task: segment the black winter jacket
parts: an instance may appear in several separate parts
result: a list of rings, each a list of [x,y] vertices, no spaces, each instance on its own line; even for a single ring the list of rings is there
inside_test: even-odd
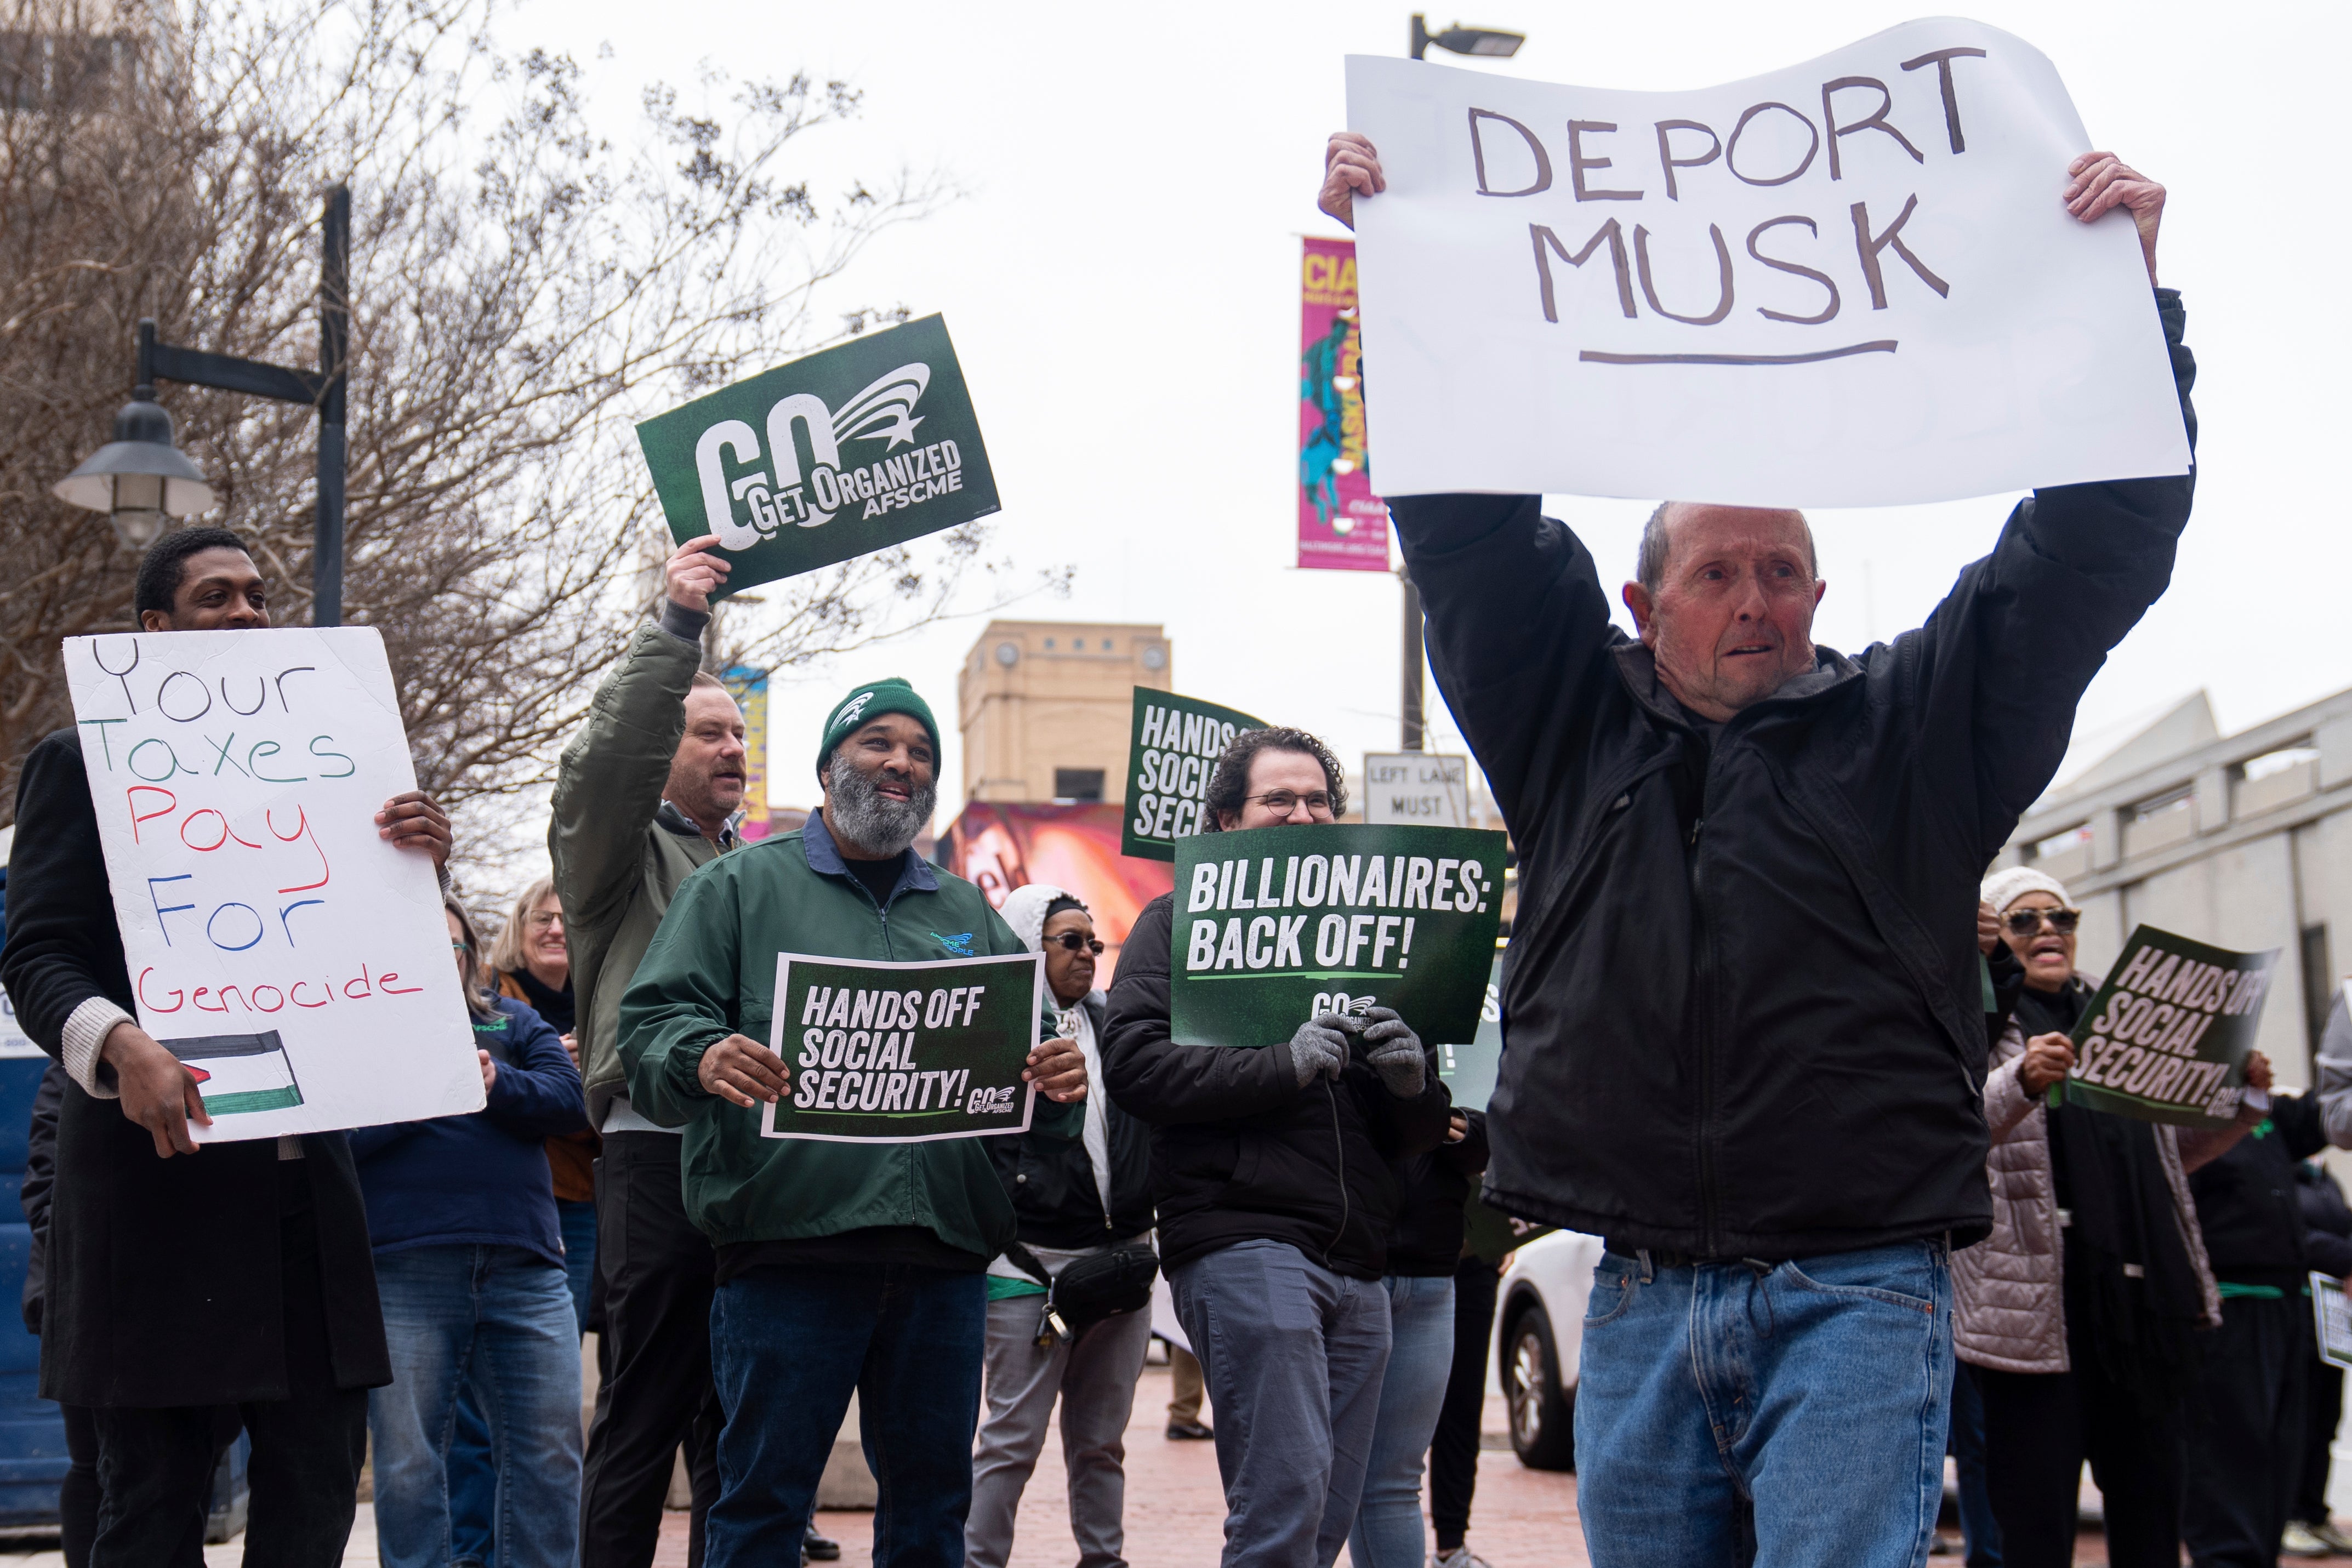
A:
[[[2212,1273],[2222,1283],[2276,1287],[2291,1297],[2301,1295],[2310,1266],[2297,1180],[2296,1164],[2328,1146],[2317,1095],[2273,1094],[2271,1117],[2218,1157],[2190,1174],[2189,1185]]]
[[[1462,1260],[1466,1202],[1475,1190],[1488,1156],[1485,1113],[1474,1111],[1465,1113],[1469,1127],[1462,1142],[1440,1144],[1435,1149],[1391,1162],[1391,1172],[1401,1190],[1399,1214],[1389,1239],[1386,1273],[1392,1276],[1452,1277]]]
[[[2352,1209],[2335,1180],[2316,1163],[2308,1159],[2295,1167],[2296,1190],[2308,1267],[2340,1281],[2352,1276]]]
[[[1432,1064],[1423,1094],[1409,1102],[1391,1096],[1362,1057],[1352,1054],[1338,1083],[1319,1078],[1297,1088],[1287,1038],[1257,1050],[1175,1043],[1170,1025],[1172,894],[1147,904],[1130,930],[1108,998],[1108,1025],[1103,1043],[1104,1075],[1114,1103],[1151,1127],[1151,1179],[1163,1269],[1168,1270],[1211,1251],[1255,1239],[1286,1242],[1337,1272],[1366,1281],[1382,1277],[1400,1195],[1387,1161],[1435,1148],[1445,1134],[1451,1097]]]
[[[1035,1129],[1021,1136],[989,1139],[990,1152],[1015,1211],[1019,1239],[1025,1245],[1070,1249],[1130,1240],[1153,1228],[1150,1175],[1150,1130],[1105,1094],[1103,1100],[1110,1178],[1110,1203],[1107,1213],[1081,1132],[1064,1136]],[[1096,991],[1079,1001],[1093,1023],[1098,1048],[1107,1032],[1107,1008],[1104,995]],[[1104,1093],[1098,1084],[1090,1092]]]
[[[1391,511],[1425,608],[1432,667],[1514,833],[1521,883],[1503,997],[1505,1052],[1491,1103],[1486,1201],[1507,1211],[1604,1236],[1616,1245],[1712,1257],[1794,1258],[1949,1232],[1961,1246],[1988,1234],[1987,1136],[1978,1099],[1988,1051],[1974,919],[1982,872],[2059,766],[2084,687],[2167,584],[2193,486],[2185,476],[2049,487],[2016,507],[1990,555],[1969,566],[1924,626],[1853,658],[1821,648],[1815,668],[1707,735],[1660,685],[1649,649],[1617,632],[1593,557],[1531,497],[1395,497]],[[2190,437],[2192,370],[2177,293],[2156,296]]]

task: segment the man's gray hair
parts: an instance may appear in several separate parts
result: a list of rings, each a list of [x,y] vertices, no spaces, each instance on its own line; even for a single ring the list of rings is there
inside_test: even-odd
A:
[[[1645,591],[1654,598],[1662,585],[1668,550],[1667,518],[1670,507],[1682,503],[1665,500],[1658,505],[1645,522],[1639,547],[1636,579]],[[1809,571],[1818,579],[1818,552],[1808,519],[1799,513],[1807,545]]]

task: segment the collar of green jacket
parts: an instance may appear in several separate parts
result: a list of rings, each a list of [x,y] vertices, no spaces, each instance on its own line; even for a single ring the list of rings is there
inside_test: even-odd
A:
[[[1027,953],[975,886],[908,853],[894,894],[880,908],[849,873],[816,816],[799,831],[751,843],[704,866],[681,884],[621,1004],[619,1048],[633,1106],[657,1123],[684,1128],[682,1186],[688,1218],[718,1246],[813,1239],[883,1227],[920,1227],[981,1261],[996,1256],[1016,1233],[1013,1208],[982,1138],[960,1137],[909,1144],[843,1143],[761,1137],[761,1111],[735,1106],[703,1091],[696,1073],[704,1051],[732,1033],[772,1044],[775,984],[780,954],[897,962]],[[1073,1140],[1083,1134],[1083,1103],[1059,1105],[1039,1099],[1032,1130]]]

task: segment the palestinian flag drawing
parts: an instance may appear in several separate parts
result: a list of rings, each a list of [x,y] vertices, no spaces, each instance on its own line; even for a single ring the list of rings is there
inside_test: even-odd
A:
[[[274,1030],[259,1034],[219,1035],[162,1041],[198,1081],[206,1113],[214,1117],[295,1107],[305,1103],[278,1033]]]

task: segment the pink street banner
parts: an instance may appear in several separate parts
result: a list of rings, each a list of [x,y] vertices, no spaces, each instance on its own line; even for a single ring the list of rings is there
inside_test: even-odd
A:
[[[1366,455],[1355,244],[1352,240],[1307,237],[1302,265],[1297,565],[1302,568],[1386,571],[1390,565],[1386,507],[1371,488]]]

